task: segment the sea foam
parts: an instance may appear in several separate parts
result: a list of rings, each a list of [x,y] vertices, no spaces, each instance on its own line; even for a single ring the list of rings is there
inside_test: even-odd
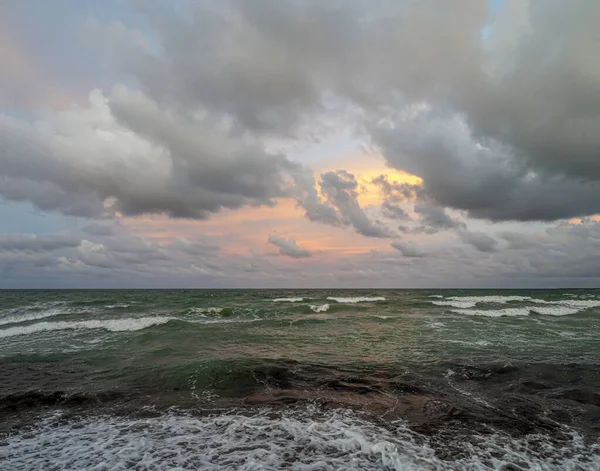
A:
[[[321,305],[311,305],[310,308],[313,311],[317,313],[321,312],[325,312],[329,310],[330,306],[329,304],[325,304]]]
[[[296,297],[294,298],[277,298],[273,299],[273,302],[289,302],[293,303],[297,302],[301,302],[305,299],[301,297]]]
[[[118,319],[78,321],[72,322],[65,321],[51,322],[41,322],[30,325],[7,328],[0,331],[0,338],[5,338],[17,336],[28,335],[48,331],[72,330],[91,329],[101,329],[113,332],[141,330],[156,325],[164,324],[175,318],[155,316],[157,317],[150,317]]]
[[[6,440],[2,449],[7,469],[46,469],[49,462],[56,471],[79,469],[136,469],[159,470],[165,469],[258,470],[294,469],[301,470],[341,469],[352,470],[441,470],[534,469],[542,471],[588,469],[600,469],[599,445],[586,445],[581,437],[574,432],[562,443],[556,443],[544,436],[516,439],[500,434],[474,435],[473,440],[461,441],[460,447],[464,452],[456,459],[439,457],[435,452],[431,439],[415,434],[402,422],[395,422],[383,427],[350,414],[337,411],[324,416],[263,413],[253,416],[227,414],[205,417],[195,417],[172,414],[149,418],[135,419],[112,417],[88,417],[74,421],[64,420],[58,415],[44,420],[26,436],[11,434]]]
[[[387,299],[384,297],[328,297],[327,300],[336,301],[334,302],[340,303],[351,304],[363,302],[371,302],[384,301]]]
[[[16,315],[12,315],[4,317],[0,317],[0,325],[16,324],[21,323],[33,321],[66,314],[69,314],[69,311],[62,308],[53,308],[37,312],[32,312],[24,313]]]
[[[476,302],[470,301],[431,301],[433,305],[442,306],[446,306],[460,308],[464,309],[476,306]]]
[[[466,309],[454,309],[450,312],[474,316],[495,317],[510,317],[529,316],[529,308],[505,308],[503,309],[494,310],[492,309],[488,310]]]

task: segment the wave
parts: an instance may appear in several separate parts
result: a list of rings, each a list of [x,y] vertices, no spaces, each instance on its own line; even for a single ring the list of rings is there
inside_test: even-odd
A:
[[[527,301],[531,302],[535,302],[539,301],[527,296],[511,296],[489,295],[484,296],[454,296],[446,298],[447,300],[452,301],[475,303],[488,303],[505,304],[509,302]]]
[[[600,469],[600,451],[597,444],[587,444],[580,435],[570,430],[561,444],[546,435],[518,438],[503,434],[473,434],[472,438],[450,437],[445,440],[449,446],[414,432],[403,422],[383,425],[344,411],[337,411],[321,414],[310,411],[284,414],[271,411],[253,414],[223,414],[201,417],[172,413],[149,418],[129,418],[105,416],[65,420],[59,413],[45,419],[26,437],[13,433],[4,441],[8,469],[43,469],[49,463],[56,463],[55,470],[77,469],[120,468],[125,461],[131,469],[237,469],[241,471],[260,469],[359,469],[367,471],[384,469],[395,470],[422,469],[430,470],[521,469],[557,470],[578,469]]]
[[[464,309],[472,307],[475,307],[476,303],[471,301],[431,301],[432,304],[439,306],[446,306],[460,308]]]
[[[539,307],[530,307],[529,310],[537,314],[544,315],[559,316],[570,315],[575,314],[582,311],[584,309],[568,307],[559,305],[555,306]]]
[[[444,298],[444,296],[440,295],[431,295],[428,297],[433,298]]]
[[[198,314],[219,314],[223,312],[225,308],[215,307],[207,307],[205,308],[193,307],[188,309],[187,313]]]
[[[72,330],[93,329],[101,329],[113,332],[128,331],[138,331],[156,325],[164,324],[176,318],[157,316],[152,317],[100,320],[77,321],[71,322],[66,321],[52,322],[42,322],[30,325],[18,327],[13,327],[0,330],[0,338],[7,338],[17,336],[28,335],[48,331]]]
[[[329,310],[330,309],[330,305],[328,304],[324,304],[322,305],[311,305],[310,308],[312,311],[317,313],[321,312],[325,312]]]
[[[16,324],[21,323],[38,320],[46,318],[58,316],[71,313],[67,310],[58,308],[54,308],[43,311],[37,312],[26,313],[4,317],[0,317],[0,325]]]
[[[529,308],[503,308],[505,309],[493,310],[487,310],[465,309],[454,309],[450,312],[474,316],[495,317],[510,317],[529,316]]]
[[[338,303],[347,303],[351,304],[363,302],[371,302],[384,301],[387,299],[384,297],[328,297],[327,300],[334,301]]]
[[[297,302],[301,302],[305,299],[301,297],[297,297],[295,298],[277,298],[273,299],[273,302],[289,302],[293,303]]]
[[[116,304],[103,306],[107,309],[113,309],[128,308],[132,305],[131,304],[127,304],[123,303],[125,304]]]
[[[431,301],[435,305],[456,307],[460,309],[451,310],[451,312],[476,316],[498,317],[511,316],[525,316],[532,312],[540,315],[561,316],[576,314],[585,310],[600,307],[600,301],[596,300],[576,300],[570,299],[550,301],[525,297],[515,297],[499,297],[504,299],[504,303],[518,300],[514,298],[526,298],[522,300],[537,305],[514,308],[508,308],[496,310],[486,310],[468,309],[476,306],[473,301]],[[472,299],[477,297],[464,297],[461,299]]]
[[[600,301],[596,300],[564,300],[559,303],[572,307],[577,307],[583,309],[588,309],[596,307],[600,307]]]

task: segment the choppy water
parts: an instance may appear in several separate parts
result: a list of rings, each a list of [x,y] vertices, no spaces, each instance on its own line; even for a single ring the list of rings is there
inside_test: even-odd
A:
[[[0,291],[0,410],[5,438],[0,443],[0,469],[338,469],[540,469],[600,470],[600,290],[523,291],[327,290],[297,290],[189,291]]]

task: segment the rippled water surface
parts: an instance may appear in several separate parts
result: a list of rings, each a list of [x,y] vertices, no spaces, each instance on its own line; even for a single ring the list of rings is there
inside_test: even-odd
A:
[[[0,411],[4,421],[0,460],[12,469],[438,469],[600,469],[598,438],[600,423],[600,290],[495,291],[347,290],[139,291],[0,291]]]

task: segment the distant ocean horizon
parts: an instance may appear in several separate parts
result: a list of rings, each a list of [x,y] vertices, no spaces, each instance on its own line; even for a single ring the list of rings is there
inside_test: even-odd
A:
[[[576,288],[546,289],[179,289],[25,289],[0,291],[0,462],[12,469],[274,469],[465,470],[485,469],[600,470],[600,290]]]

